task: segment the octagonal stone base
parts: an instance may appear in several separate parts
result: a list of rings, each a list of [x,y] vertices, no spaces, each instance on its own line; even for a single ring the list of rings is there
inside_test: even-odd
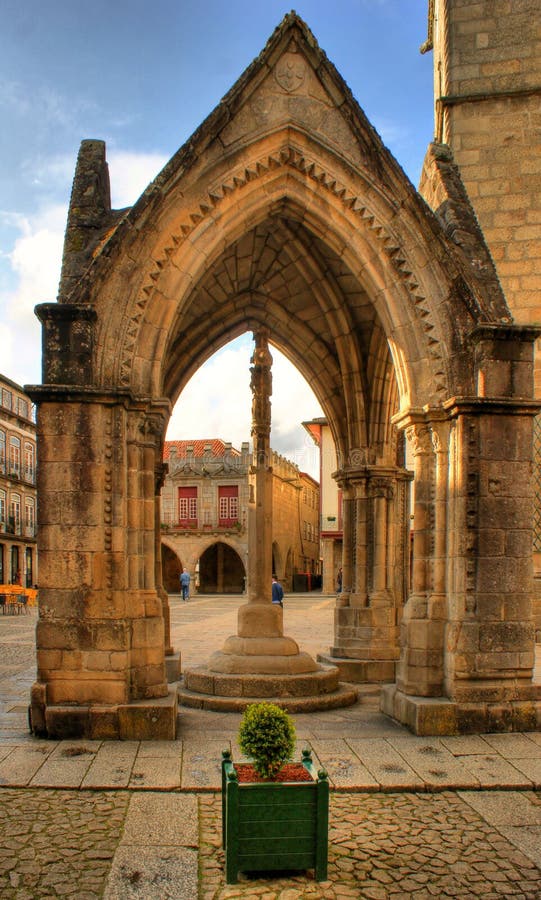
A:
[[[357,702],[357,691],[338,683],[338,670],[334,667],[319,667],[316,672],[297,675],[275,675],[225,674],[213,672],[206,665],[186,671],[184,685],[179,688],[179,697],[181,704],[193,708],[237,712],[242,711],[250,704],[264,701],[274,703],[289,712],[310,712],[349,706]]]
[[[383,686],[381,692],[381,711],[405,725],[416,735],[429,736],[514,732],[541,731],[541,700],[524,700],[493,702],[456,702],[443,697],[433,698],[406,695],[393,684]]]

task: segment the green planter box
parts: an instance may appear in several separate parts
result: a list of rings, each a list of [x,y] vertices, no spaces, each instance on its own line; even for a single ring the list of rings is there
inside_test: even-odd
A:
[[[329,784],[326,772],[315,770],[309,751],[303,751],[302,763],[312,777],[312,782],[272,782],[240,784],[229,751],[224,751],[222,762],[222,813],[223,843],[226,861],[226,883],[237,883],[238,872],[314,869],[316,881],[327,880],[329,798]]]

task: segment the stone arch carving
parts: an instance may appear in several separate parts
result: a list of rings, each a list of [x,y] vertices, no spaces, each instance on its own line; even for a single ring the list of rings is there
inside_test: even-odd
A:
[[[474,703],[476,725],[487,730],[497,707],[505,710],[505,727],[521,728],[536,714],[538,699],[531,686],[533,633],[529,629],[529,441],[532,413],[532,345],[537,330],[514,326],[489,256],[447,149],[433,145],[426,159],[438,208],[433,212],[405,177],[303,22],[293,13],[284,19],[257,60],[129,211],[111,211],[104,144],[84,141],[78,159],[68,220],[59,302],[38,307],[44,331],[44,384],[33,388],[40,438],[40,558],[42,610],[37,630],[38,678],[31,697],[33,730],[52,735],[147,737],[173,736],[176,698],[167,691],[163,656],[169,649],[167,596],[161,585],[159,514],[163,438],[171,407],[196,368],[234,336],[262,328],[311,383],[328,420],[337,448],[338,481],[343,491],[343,590],[338,600],[334,653],[358,661],[359,677],[397,681],[384,695],[385,709],[418,731],[467,730]],[[399,431],[412,440],[415,463],[414,560],[411,593],[408,588],[407,474]],[[501,547],[517,547],[513,565],[494,586],[490,573],[502,570]],[[461,229],[446,214],[446,197],[461,214]],[[285,77],[282,61],[294,56],[294,78]],[[513,648],[504,659],[497,648],[510,642]],[[505,505],[493,503],[496,491],[504,492]],[[442,698],[436,715],[432,697]],[[487,539],[496,528],[497,546]]]

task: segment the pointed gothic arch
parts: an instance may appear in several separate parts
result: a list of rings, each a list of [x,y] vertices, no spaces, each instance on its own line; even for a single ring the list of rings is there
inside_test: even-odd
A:
[[[104,144],[86,140],[79,154],[68,220],[59,302],[37,308],[44,330],[44,384],[33,388],[40,438],[40,558],[42,613],[37,629],[38,677],[32,696],[33,730],[52,735],[146,737],[152,717],[152,736],[173,736],[176,706],[164,678],[164,655],[170,654],[167,597],[161,585],[159,514],[163,439],[171,407],[196,369],[230,339],[261,326],[310,383],[328,419],[335,440],[344,502],[343,591],[339,598],[334,653],[358,661],[361,677],[397,681],[385,694],[385,709],[420,732],[488,725],[496,704],[512,707],[512,726],[520,729],[534,712],[529,612],[531,528],[527,468],[530,460],[532,343],[537,331],[514,326],[479,230],[446,147],[431,147],[424,170],[434,198],[433,211],[413,188],[302,21],[290,13],[246,73],[129,211],[111,211]],[[416,465],[413,589],[408,595],[407,473],[399,453],[398,429],[412,441]],[[521,532],[520,548],[503,584],[490,582],[512,530]],[[498,490],[506,495],[504,506],[492,502]],[[487,538],[496,529],[500,551]]]

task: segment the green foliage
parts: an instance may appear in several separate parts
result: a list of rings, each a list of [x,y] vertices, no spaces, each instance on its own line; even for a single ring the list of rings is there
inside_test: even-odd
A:
[[[238,742],[242,752],[253,759],[254,768],[259,775],[268,780],[274,779],[284,763],[292,758],[295,745],[295,728],[291,717],[283,710],[276,705],[268,702],[263,702],[249,705],[244,713],[239,729]]]

